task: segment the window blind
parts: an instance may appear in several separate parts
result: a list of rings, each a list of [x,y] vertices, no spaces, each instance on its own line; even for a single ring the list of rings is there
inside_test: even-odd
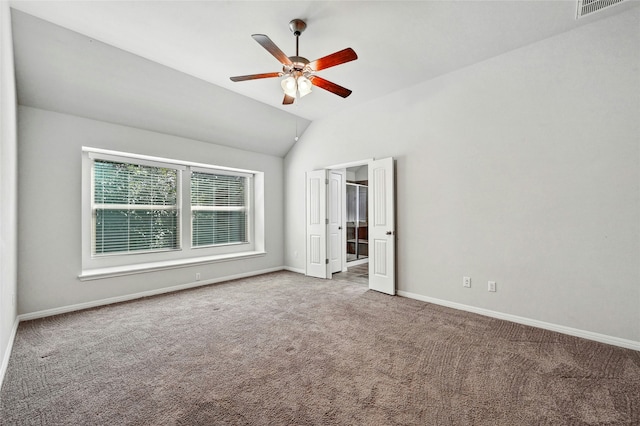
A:
[[[167,168],[100,160],[93,160],[93,203],[92,207],[94,223],[94,255],[179,249],[178,228],[178,170]]]
[[[248,178],[244,176],[228,175],[217,173],[191,172],[191,179],[192,241],[194,247],[248,242]]]

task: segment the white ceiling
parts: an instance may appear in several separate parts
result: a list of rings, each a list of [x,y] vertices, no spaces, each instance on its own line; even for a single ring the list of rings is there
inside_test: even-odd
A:
[[[311,121],[351,108],[393,92],[640,5],[637,0],[631,0],[579,20],[575,19],[577,0],[445,1],[14,1],[10,3],[13,8],[88,36],[91,40],[66,33],[24,15],[14,16],[14,36],[19,100],[22,104],[51,109],[88,116],[87,110],[93,110],[105,120],[282,156],[293,146],[296,126],[300,134]],[[347,47],[354,48],[359,60],[321,71],[322,77],[353,90],[353,95],[344,99],[318,88],[292,106],[281,106],[283,95],[277,78],[234,83],[229,76],[278,71],[282,69],[277,60],[250,37],[255,33],[267,34],[287,55],[295,55],[295,39],[287,25],[292,18],[303,18],[309,26],[300,38],[300,55],[313,60]],[[64,105],[60,87],[76,94],[73,105]],[[154,96],[157,87],[179,86]],[[157,116],[154,120],[145,110],[152,110]],[[101,48],[87,48],[88,41]],[[264,139],[270,131],[273,139]]]

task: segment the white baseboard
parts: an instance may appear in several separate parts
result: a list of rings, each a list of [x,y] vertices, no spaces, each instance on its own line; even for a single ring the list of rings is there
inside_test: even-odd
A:
[[[47,317],[110,304],[122,302],[178,291],[231,280],[249,277],[279,271],[285,268],[281,266],[267,269],[228,276],[207,280],[198,281],[174,286],[126,295],[71,305],[29,313],[18,315],[18,321],[24,321]]]
[[[640,351],[640,342],[573,328],[532,319],[471,306],[421,295],[404,291],[398,291],[399,296],[410,298],[451,308],[474,313],[494,318],[510,321],[516,323],[566,334],[569,335],[625,348]]]
[[[14,322],[13,328],[11,334],[9,338],[5,352],[2,359],[2,363],[0,367],[0,388],[1,388],[8,366],[9,360],[17,332],[18,327],[19,323],[19,318],[16,318]]]
[[[363,259],[361,259],[347,262],[346,265],[347,268],[351,266],[355,266],[367,263],[369,263],[369,259],[367,258]]]
[[[284,266],[284,268],[282,269],[289,271],[305,275],[306,273],[307,272],[303,269],[295,268],[288,266]]]

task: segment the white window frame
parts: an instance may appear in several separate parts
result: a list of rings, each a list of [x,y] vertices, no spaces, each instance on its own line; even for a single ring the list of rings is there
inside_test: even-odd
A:
[[[220,174],[231,176],[238,176],[247,178],[247,191],[245,205],[241,210],[246,210],[249,219],[247,225],[247,237],[250,243],[252,239],[253,222],[251,219],[253,216],[253,201],[254,187],[253,182],[254,178],[254,174],[238,171],[234,171],[212,168],[204,168],[195,166],[190,168],[190,172],[188,178],[191,182],[191,173]],[[203,211],[212,211],[233,210],[240,209],[233,207],[216,207],[194,206],[189,203],[191,220],[190,225],[191,232],[193,232],[193,212],[198,210]],[[193,246],[192,241],[190,237],[189,243],[193,250],[207,249],[211,247],[232,246],[230,245],[248,244],[244,242],[236,242],[223,244],[213,245]]]
[[[199,163],[86,147],[82,147],[82,213],[81,217],[82,237],[82,269],[78,277],[82,281],[211,263],[256,257],[265,255],[264,228],[264,173],[258,171],[238,169]],[[178,229],[180,241],[179,249],[150,252],[141,252],[117,253],[106,255],[93,255],[94,220],[93,215],[93,163],[95,159],[170,168],[178,170]],[[192,221],[190,192],[191,170],[199,172],[238,175],[248,177],[248,242],[219,245],[192,247]]]
[[[91,174],[90,178],[91,192],[91,253],[91,257],[116,256],[124,256],[171,251],[181,250],[182,246],[181,242],[182,228],[181,224],[182,208],[181,198],[183,173],[187,167],[176,165],[136,159],[130,159],[120,156],[106,155],[102,155],[89,152],[89,158],[91,161]],[[173,210],[168,206],[125,205],[107,204],[100,204],[96,203],[93,195],[95,191],[95,168],[93,167],[95,160],[110,161],[110,162],[132,164],[151,167],[155,167],[171,169],[177,172],[176,204],[177,214],[177,227],[176,232],[178,236],[177,247],[173,248],[155,249],[124,252],[96,253],[96,224],[97,216],[95,213],[98,208],[103,208],[108,207],[112,209],[144,209],[151,206],[155,209],[160,209]]]

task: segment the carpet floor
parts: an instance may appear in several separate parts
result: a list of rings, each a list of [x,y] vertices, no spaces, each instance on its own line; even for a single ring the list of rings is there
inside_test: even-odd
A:
[[[399,297],[391,297],[368,290],[362,282],[319,280],[286,271],[20,323],[0,396],[0,425],[504,425],[640,425],[640,352],[625,349]]]

